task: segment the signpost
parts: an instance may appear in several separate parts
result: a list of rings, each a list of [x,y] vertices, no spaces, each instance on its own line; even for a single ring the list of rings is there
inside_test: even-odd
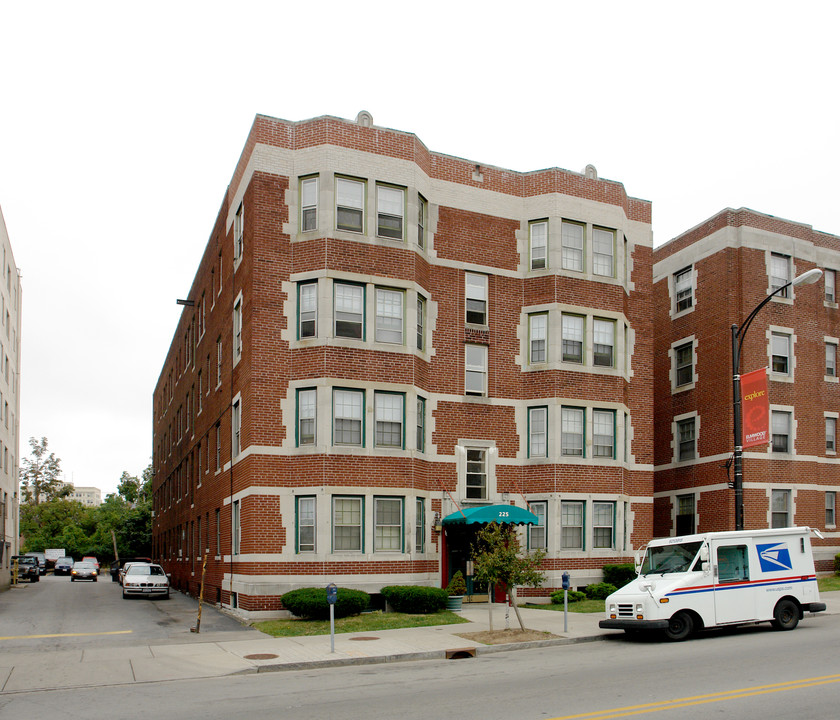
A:
[[[329,604],[330,616],[330,627],[331,649],[331,653],[335,653],[334,646],[334,637],[335,633],[334,628],[334,610],[337,599],[337,587],[334,583],[330,583],[326,588],[327,596],[327,600]]]

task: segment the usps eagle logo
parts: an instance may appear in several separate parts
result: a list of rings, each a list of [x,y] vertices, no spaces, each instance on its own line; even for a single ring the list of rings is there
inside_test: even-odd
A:
[[[757,544],[756,546],[758,553],[762,572],[773,572],[787,570],[792,570],[792,564],[789,551],[785,543],[775,543],[771,544]]]

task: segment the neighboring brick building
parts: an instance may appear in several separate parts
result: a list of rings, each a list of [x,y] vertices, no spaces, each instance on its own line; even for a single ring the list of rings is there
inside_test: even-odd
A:
[[[837,453],[837,430],[840,402],[837,362],[840,325],[836,278],[840,263],[840,237],[815,231],[809,226],[750,211],[727,209],[654,251],[653,292],[655,307],[655,535],[663,536],[734,528],[734,491],[728,487],[733,472],[725,467],[733,452],[731,324],[740,325],[771,291],[814,267],[825,273],[817,285],[801,285],[774,298],[757,314],[743,341],[741,373],[767,367],[772,441],[768,446],[745,449],[743,468],[745,528],[803,525],[818,528],[827,538],[813,541],[819,569],[830,570],[832,557],[839,549],[835,504],[840,486],[840,460]]]
[[[203,555],[207,557],[205,596],[250,617],[278,612],[284,591],[332,582],[376,593],[385,584],[444,585],[454,569],[463,567],[471,534],[437,522],[459,508],[477,504],[529,504],[541,524],[522,533],[532,547],[546,547],[549,579],[541,594],[560,586],[560,573],[569,569],[575,587],[600,579],[602,564],[622,561],[651,537],[653,518],[651,203],[628,197],[621,184],[599,179],[591,166],[582,174],[556,169],[520,173],[431,152],[412,134],[376,127],[366,112],[352,122],[327,116],[297,123],[257,116],[203,254],[154,394],[154,553],[172,574],[175,586],[197,593]]]

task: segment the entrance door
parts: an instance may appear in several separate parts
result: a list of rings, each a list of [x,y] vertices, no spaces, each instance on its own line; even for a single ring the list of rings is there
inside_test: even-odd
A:
[[[756,619],[755,589],[750,586],[750,573],[749,554],[747,545],[719,545],[714,547],[715,577],[714,594],[716,623],[721,624],[750,621]]]

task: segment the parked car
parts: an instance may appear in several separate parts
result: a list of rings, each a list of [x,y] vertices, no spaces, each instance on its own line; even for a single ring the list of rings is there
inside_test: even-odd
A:
[[[128,569],[134,566],[144,565],[148,565],[152,563],[150,563],[143,561],[136,561],[132,562],[128,562],[120,569],[119,574],[119,584],[123,585],[125,573],[129,570]]]
[[[98,574],[100,569],[100,564],[98,560],[95,556],[84,556],[82,559],[83,562],[91,562],[95,567]]]
[[[112,561],[110,565],[110,574],[113,582],[120,582],[120,571],[127,563],[134,562],[143,562],[152,563],[152,559],[145,557],[129,557],[119,560]]]
[[[46,575],[47,564],[45,552],[35,552],[31,552],[25,553],[25,555],[37,558],[39,566],[39,575]]]
[[[93,563],[80,561],[75,563],[71,572],[71,582],[77,580],[88,580],[97,581],[98,572]]]
[[[74,562],[73,558],[65,556],[56,560],[54,568],[54,575],[70,575],[74,566]]]
[[[18,577],[19,581],[26,579],[30,582],[38,582],[40,579],[39,563],[37,558],[31,555],[16,555],[11,557],[11,566],[12,578],[14,578],[15,561],[17,561]]]
[[[125,567],[122,583],[122,595],[124,599],[134,596],[160,596],[166,599],[170,597],[169,579],[161,566],[153,563],[131,563]]]

